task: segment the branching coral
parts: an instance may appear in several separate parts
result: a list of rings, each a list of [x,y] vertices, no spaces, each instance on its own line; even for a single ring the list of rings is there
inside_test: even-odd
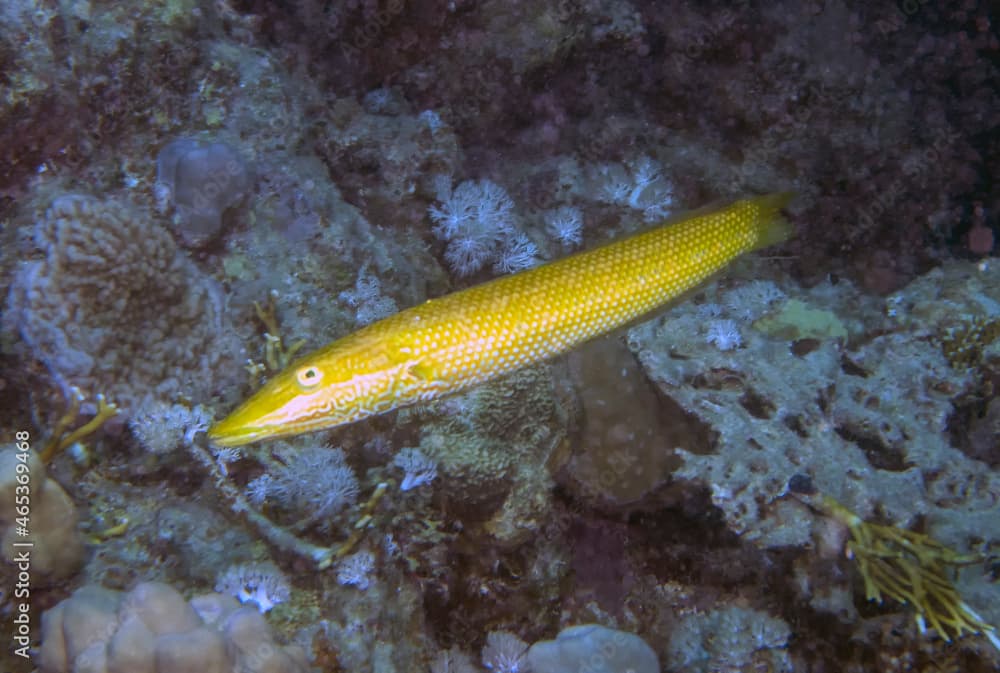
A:
[[[848,527],[852,538],[847,547],[847,552],[856,562],[863,578],[867,599],[882,602],[883,595],[914,607],[918,627],[923,634],[928,624],[947,641],[967,634],[982,634],[1000,650],[1000,640],[994,627],[986,622],[966,603],[948,576],[948,567],[973,563],[979,560],[976,556],[962,555],[928,536],[894,526],[867,522],[831,498],[825,496],[819,505],[822,510]]]
[[[264,366],[248,360],[247,370],[253,378],[256,374],[266,372],[277,372],[287,367],[301,347],[305,344],[305,340],[299,340],[287,347],[281,337],[282,332],[277,315],[276,293],[272,291],[267,296],[267,301],[262,305],[258,301],[253,303],[256,316],[265,329],[264,337],[265,341]]]
[[[71,431],[70,427],[77,419],[81,404],[85,398],[81,391],[73,386],[68,397],[68,404],[67,409],[57,422],[50,438],[39,455],[42,462],[47,463],[62,450],[99,430],[103,424],[118,413],[117,405],[107,401],[103,395],[97,395],[97,410],[93,418],[81,426]]]

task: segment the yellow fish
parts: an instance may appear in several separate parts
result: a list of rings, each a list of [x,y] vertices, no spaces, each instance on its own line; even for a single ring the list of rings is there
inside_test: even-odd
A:
[[[793,195],[780,193],[739,201],[718,210],[697,214],[569,257],[434,299],[378,321],[303,357],[281,372],[208,433],[210,440],[220,446],[234,446],[329,428],[456,392],[563,353],[588,340],[610,332],[656,310],[714,274],[741,254],[786,240],[792,228],[779,212]]]

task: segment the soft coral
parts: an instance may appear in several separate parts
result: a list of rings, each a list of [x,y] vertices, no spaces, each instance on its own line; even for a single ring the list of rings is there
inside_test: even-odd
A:
[[[453,190],[448,182],[443,182],[438,191],[439,205],[430,207],[428,212],[435,223],[433,231],[437,237],[448,242],[445,252],[445,259],[453,271],[460,276],[467,276],[477,272],[490,261],[496,262],[496,269],[503,272],[520,270],[536,263],[537,248],[513,225],[513,202],[503,188],[490,180],[464,181]]]

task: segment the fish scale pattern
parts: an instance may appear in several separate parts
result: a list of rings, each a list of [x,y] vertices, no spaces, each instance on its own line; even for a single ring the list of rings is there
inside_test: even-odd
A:
[[[739,255],[753,248],[757,239],[754,227],[756,214],[751,202],[740,202],[729,209],[657,229],[512,276],[506,277],[430,302],[385,321],[386,333],[409,329],[412,335],[411,353],[428,367],[437,381],[449,381],[448,391],[487,380],[567,351],[592,338],[611,331],[649,313],[704,280]]]
[[[426,302],[372,324],[297,361],[211,431],[210,435],[218,444],[233,445],[329,427],[458,391],[565,352],[590,339],[609,332],[651,312],[701,282],[745,252],[785,239],[789,226],[777,213],[790,197],[780,194],[740,201],[719,210],[691,217],[570,257]]]

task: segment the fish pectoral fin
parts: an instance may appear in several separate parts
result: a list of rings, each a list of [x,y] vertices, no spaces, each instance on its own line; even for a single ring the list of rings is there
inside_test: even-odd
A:
[[[404,364],[402,372],[404,377],[424,381],[430,381],[434,379],[435,375],[433,369],[427,361],[423,358],[419,358],[408,361]]]
[[[416,381],[426,381],[433,380],[434,376],[433,369],[425,357],[415,357],[409,347],[401,347],[393,351],[392,355],[387,357],[394,367],[398,369],[399,375],[403,380]]]

